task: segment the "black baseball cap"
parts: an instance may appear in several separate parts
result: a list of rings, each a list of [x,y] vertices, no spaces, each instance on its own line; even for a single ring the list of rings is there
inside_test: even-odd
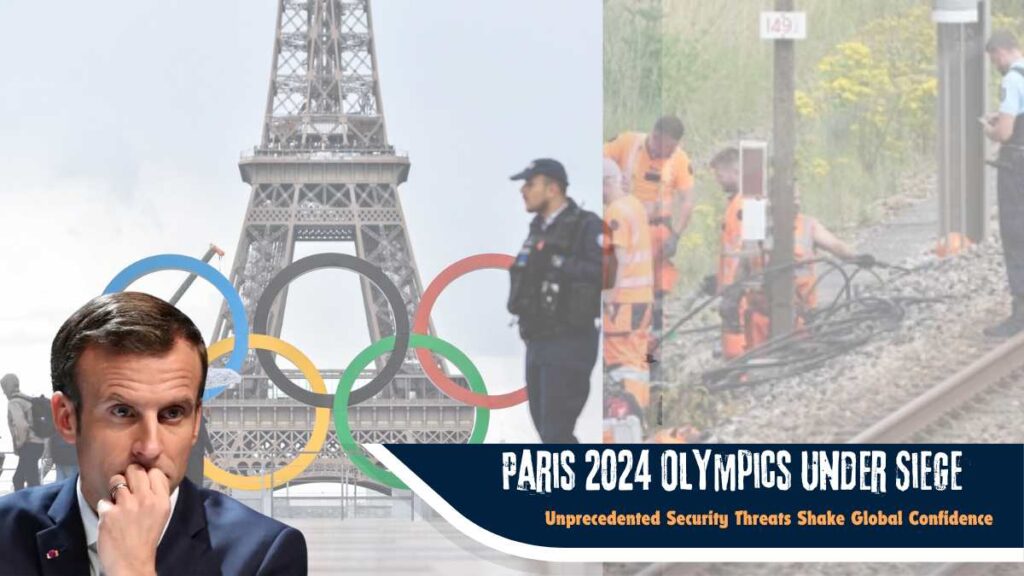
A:
[[[545,176],[561,184],[566,189],[568,185],[568,179],[566,171],[563,165],[556,160],[548,158],[541,158],[533,161],[522,171],[511,176],[509,180],[528,180],[534,176],[539,175]]]

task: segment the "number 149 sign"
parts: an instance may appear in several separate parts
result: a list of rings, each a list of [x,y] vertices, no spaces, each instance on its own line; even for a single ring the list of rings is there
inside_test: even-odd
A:
[[[806,39],[806,12],[762,12],[760,22],[760,37],[764,40],[799,40]]]

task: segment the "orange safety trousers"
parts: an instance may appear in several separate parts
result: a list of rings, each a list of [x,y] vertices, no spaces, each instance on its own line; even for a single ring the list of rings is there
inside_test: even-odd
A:
[[[678,280],[679,273],[671,258],[667,257],[664,252],[664,247],[671,235],[671,231],[668,225],[664,223],[650,223],[653,268],[654,274],[654,291],[661,293],[667,293],[673,290]]]
[[[633,395],[641,407],[646,408],[650,403],[650,391],[649,368],[647,357],[652,315],[652,307],[650,303],[621,303],[609,302],[604,305],[603,323],[604,343],[603,353],[606,373],[615,381],[620,382],[628,393]]]
[[[756,289],[748,289],[738,296],[738,300],[723,313],[722,351],[724,359],[733,359],[764,344],[771,336],[771,325],[767,299],[763,291]],[[794,269],[794,299],[797,310],[805,312],[817,306],[817,279],[812,261],[814,257],[814,220],[799,213],[795,219],[794,236],[794,261],[801,264]],[[734,282],[740,259],[734,255],[738,251],[733,247],[740,244],[740,219],[734,215],[740,209],[739,198],[733,198],[727,209],[721,241],[723,249],[718,278],[721,286]],[[795,324],[795,330],[802,330],[804,325],[802,316],[798,313]]]
[[[771,338],[771,322],[766,299],[763,293],[759,291],[752,291],[745,295],[740,304],[740,317],[741,331],[730,333],[723,332],[723,356],[727,359],[735,358],[762,345]],[[798,314],[795,320],[794,329],[799,331],[804,329],[804,321],[802,316]],[[797,301],[802,310],[811,309],[804,307],[806,302]]]

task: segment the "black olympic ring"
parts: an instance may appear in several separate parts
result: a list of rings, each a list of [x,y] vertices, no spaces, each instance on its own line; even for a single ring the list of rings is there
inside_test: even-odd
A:
[[[270,310],[278,293],[292,281],[309,272],[325,268],[338,268],[354,271],[376,285],[383,293],[392,311],[395,323],[395,343],[394,348],[383,368],[369,383],[352,391],[349,401],[350,406],[363,402],[383,390],[402,367],[408,350],[410,338],[410,320],[399,289],[380,268],[363,259],[351,255],[339,253],[322,253],[300,259],[287,266],[271,279],[260,298],[254,314],[253,333],[267,334]],[[256,349],[255,353],[267,375],[279,389],[292,398],[314,407],[333,408],[335,394],[316,393],[305,389],[292,382],[276,365],[272,351]]]

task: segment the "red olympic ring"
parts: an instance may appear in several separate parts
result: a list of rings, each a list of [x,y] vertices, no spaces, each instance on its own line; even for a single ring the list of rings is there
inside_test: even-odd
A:
[[[429,330],[429,320],[432,308],[441,292],[456,279],[470,272],[483,269],[493,269],[508,270],[514,262],[514,257],[503,254],[478,254],[458,261],[450,265],[434,278],[423,294],[415,315],[412,331],[418,334],[427,334]],[[418,359],[428,379],[440,390],[451,398],[475,407],[494,409],[507,408],[527,401],[526,387],[505,394],[495,395],[479,394],[460,386],[451,380],[435,362],[427,348],[416,347],[415,351]]]

